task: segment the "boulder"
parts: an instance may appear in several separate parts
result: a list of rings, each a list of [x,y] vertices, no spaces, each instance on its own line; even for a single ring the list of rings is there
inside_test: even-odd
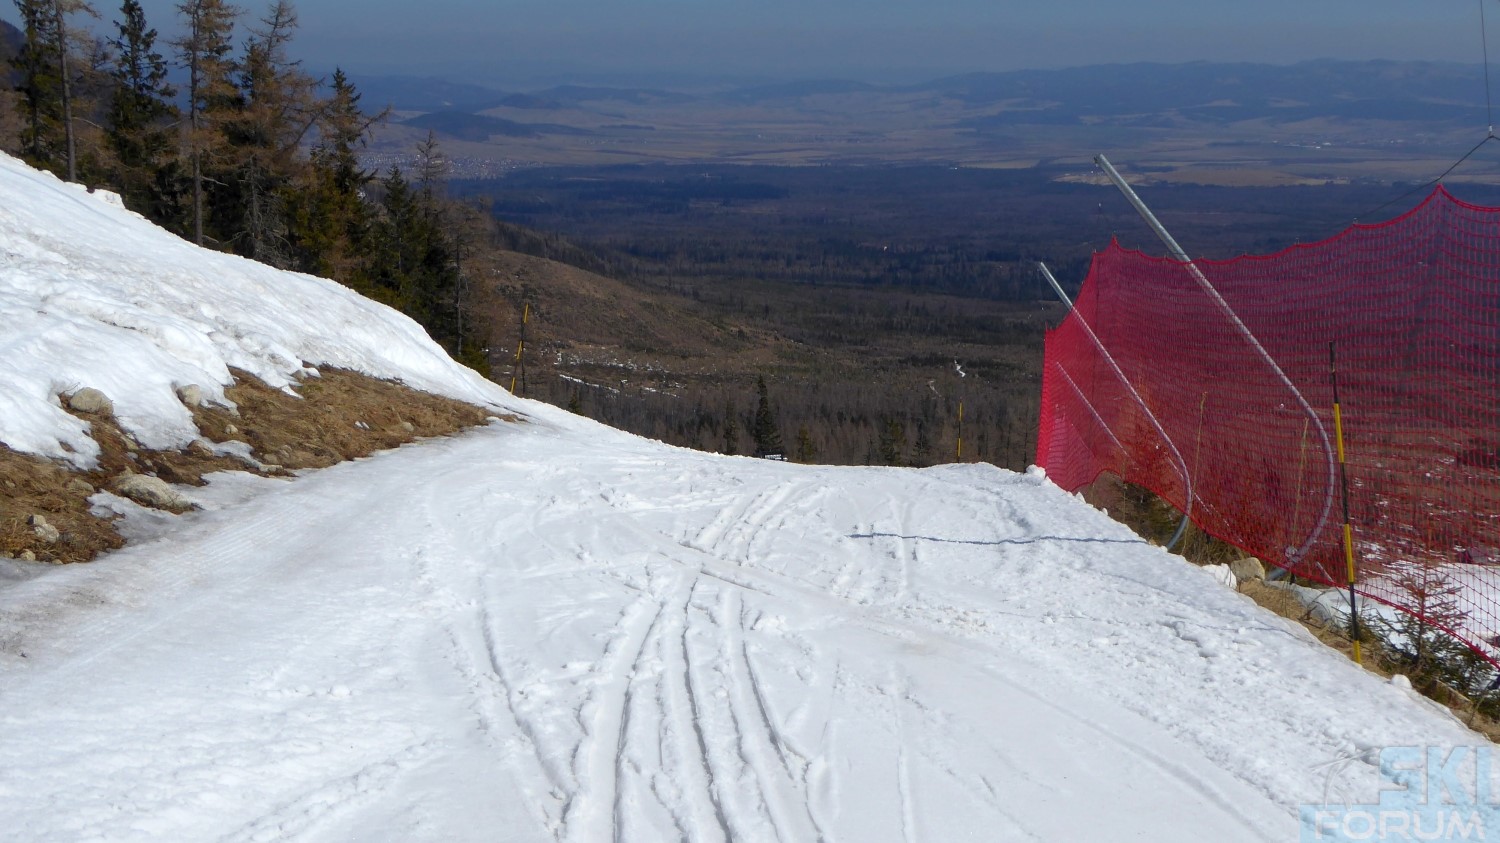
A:
[[[176,391],[179,398],[184,405],[190,408],[197,408],[205,406],[206,402],[204,393],[201,387],[195,384],[191,384],[179,387]]]
[[[1250,580],[1265,580],[1266,572],[1263,563],[1256,557],[1243,557],[1229,563],[1229,567],[1239,582],[1244,582]]]
[[[16,557],[23,561],[30,562],[37,562],[37,555],[31,550],[24,550]]]
[[[95,488],[89,483],[81,478],[74,477],[68,481],[65,488],[70,492],[83,497],[91,496],[95,491]]]
[[[61,535],[59,530],[48,522],[45,517],[39,514],[33,514],[28,519],[28,523],[37,537],[42,541],[49,544],[58,541]]]
[[[113,405],[110,399],[102,392],[94,388],[86,387],[76,391],[68,396],[68,406],[76,412],[103,415],[113,414]]]
[[[113,482],[114,491],[144,506],[175,511],[190,509],[192,504],[160,478],[126,472]]]

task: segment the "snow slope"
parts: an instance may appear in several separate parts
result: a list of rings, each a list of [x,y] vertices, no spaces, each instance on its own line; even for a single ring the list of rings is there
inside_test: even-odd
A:
[[[78,419],[62,411],[55,395],[88,385],[112,397],[118,419],[147,448],[186,446],[197,434],[188,411],[176,397],[174,388],[197,383],[214,402],[224,403],[223,387],[231,383],[229,366],[246,370],[273,386],[284,386],[308,364],[344,367],[480,404],[494,394],[493,386],[451,362],[414,322],[331,281],[276,270],[243,258],[202,250],[124,210],[114,194],[85,192],[0,152],[0,323],[6,327],[0,342],[0,440],[16,450],[92,465],[98,449]]]
[[[183,247],[106,204],[0,158],[0,307],[27,338],[0,354],[0,432],[57,456],[73,435],[42,389],[87,373],[68,368],[85,353],[112,360],[119,384],[162,387],[236,366],[286,375],[303,365],[335,362],[527,412],[532,420],[409,447],[288,481],[221,473],[195,495],[202,512],[136,524],[147,536],[93,564],[52,569],[0,588],[0,838],[19,840],[490,840],[523,841],[1286,840],[1296,836],[1298,803],[1374,796],[1373,750],[1404,745],[1451,747],[1481,740],[1430,704],[1372,676],[1033,474],[970,465],[918,470],[806,467],[693,453],[628,436],[510,396],[442,361],[405,320],[312,279],[283,275]],[[187,436],[160,394],[135,409],[138,428]],[[317,328],[323,308],[348,320],[337,332]]]

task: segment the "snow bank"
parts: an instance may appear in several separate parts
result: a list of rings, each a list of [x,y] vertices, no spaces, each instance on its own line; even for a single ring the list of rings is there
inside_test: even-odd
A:
[[[210,401],[223,402],[232,366],[249,372],[276,387],[287,387],[307,364],[347,368],[480,405],[504,402],[504,391],[453,362],[415,322],[336,283],[196,247],[121,207],[112,193],[90,193],[0,153],[0,320],[7,328],[0,342],[0,441],[17,450],[90,466],[98,454],[85,423],[63,411],[57,396],[86,386],[100,389],[113,400],[119,422],[148,448],[181,447],[197,436],[191,417],[176,395],[176,387],[197,383]]]

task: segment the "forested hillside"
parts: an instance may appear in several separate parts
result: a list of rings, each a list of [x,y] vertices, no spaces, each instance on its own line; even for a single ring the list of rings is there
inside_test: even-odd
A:
[[[194,242],[270,264],[332,278],[415,317],[455,356],[482,370],[486,364],[465,314],[464,240],[452,206],[441,198],[444,162],[434,140],[417,151],[419,165],[412,172],[367,170],[359,159],[370,132],[384,112],[367,108],[355,83],[341,71],[317,79],[292,55],[298,15],[289,0],[276,0],[255,18],[220,0],[191,0],[180,5],[182,38],[165,44],[137,1],[124,0],[112,17],[108,37],[96,38],[84,25],[100,12],[85,2],[17,0],[22,32],[19,47],[8,60],[18,97],[7,139],[28,163],[72,180],[118,192],[130,209]],[[173,64],[183,71],[187,83],[179,90],[168,80]]]

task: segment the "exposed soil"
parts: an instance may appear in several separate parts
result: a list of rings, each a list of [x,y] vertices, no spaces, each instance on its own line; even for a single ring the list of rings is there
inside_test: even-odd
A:
[[[233,371],[236,381],[225,394],[238,408],[196,407],[192,414],[204,439],[217,443],[237,441],[250,445],[256,465],[235,456],[218,455],[201,440],[178,452],[143,449],[107,414],[74,414],[89,422],[101,452],[97,468],[86,472],[0,446],[0,555],[53,563],[85,562],[125,544],[109,519],[92,515],[88,497],[126,472],[153,475],[171,484],[203,485],[203,474],[231,469],[272,476],[307,468],[320,468],[427,437],[446,435],[484,423],[492,414],[479,407],[346,370],[322,369],[321,377],[304,379],[296,387],[297,395],[271,388],[244,371]],[[59,532],[57,539],[35,521],[38,516]]]

